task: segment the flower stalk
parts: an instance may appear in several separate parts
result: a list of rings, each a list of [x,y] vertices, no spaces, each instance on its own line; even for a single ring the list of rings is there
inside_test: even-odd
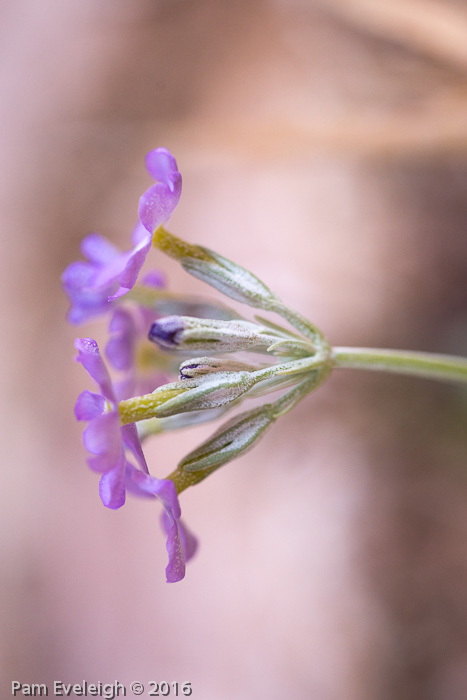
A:
[[[455,356],[410,351],[351,347],[334,347],[331,356],[333,367],[338,368],[358,369],[387,372],[420,377],[434,380],[467,383],[467,359]]]

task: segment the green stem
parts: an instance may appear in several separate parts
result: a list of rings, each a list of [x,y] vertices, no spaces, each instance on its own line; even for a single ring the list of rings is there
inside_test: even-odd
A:
[[[251,373],[255,378],[256,382],[264,381],[270,378],[290,376],[310,371],[319,367],[329,362],[329,353],[320,350],[313,355],[296,360],[271,365],[262,369],[257,370]]]
[[[425,377],[429,379],[467,383],[467,358],[438,354],[384,349],[343,347],[334,347],[331,356],[333,367],[373,370]]]
[[[268,311],[272,311],[278,314],[284,318],[295,328],[306,337],[310,339],[316,348],[328,349],[329,345],[322,332],[312,323],[298,312],[288,307],[279,300],[269,301],[265,307]]]
[[[277,400],[270,404],[274,419],[279,417],[290,411],[300,401],[307,395],[319,387],[329,375],[331,371],[330,365],[315,370],[308,375],[306,379],[284,394]]]

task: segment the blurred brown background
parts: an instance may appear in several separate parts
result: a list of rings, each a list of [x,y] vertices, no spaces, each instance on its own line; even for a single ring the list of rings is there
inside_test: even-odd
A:
[[[202,544],[182,584],[165,584],[166,552],[153,505],[130,501],[121,512],[106,511],[99,502],[96,477],[86,469],[81,431],[71,415],[75,396],[88,384],[83,369],[72,362],[75,335],[104,335],[100,322],[72,329],[63,322],[67,307],[58,279],[64,267],[79,256],[79,241],[95,229],[125,246],[136,218],[138,197],[150,183],[143,166],[145,152],[162,144],[174,152],[184,179],[182,199],[169,227],[177,234],[215,249],[255,271],[285,300],[321,326],[335,344],[373,345],[467,354],[467,3],[459,0],[127,0],[5,0],[0,5],[2,308],[2,424],[3,432],[1,657],[3,697],[10,697],[12,680],[28,683],[191,681],[197,700],[259,700],[463,700],[467,695],[467,487],[466,392],[458,387],[342,370],[277,425],[254,451],[182,496],[183,513]],[[210,433],[208,427],[151,442],[148,461],[155,475],[165,476],[181,456]],[[154,252],[150,262],[166,269],[172,289],[205,292],[204,287]]]

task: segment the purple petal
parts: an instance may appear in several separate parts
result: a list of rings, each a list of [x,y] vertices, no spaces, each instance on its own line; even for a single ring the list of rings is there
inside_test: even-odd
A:
[[[92,233],[83,239],[81,246],[81,250],[84,256],[92,263],[99,267],[106,265],[120,255],[120,250],[104,237],[97,233]]]
[[[92,279],[95,273],[94,268],[89,263],[82,261],[75,261],[66,268],[61,277],[66,292],[75,292],[88,285]]]
[[[136,246],[140,244],[142,240],[144,240],[147,236],[147,231],[140,221],[138,221],[133,230],[131,234],[131,239],[134,246]]]
[[[87,463],[90,469],[95,472],[102,474],[110,471],[115,468],[116,462],[109,464],[109,460],[107,455],[97,455],[86,458]]]
[[[155,498],[153,494],[147,492],[141,489],[140,488],[133,479],[133,472],[138,471],[132,464],[127,461],[126,463],[125,484],[126,491],[131,493],[136,496],[151,499]]]
[[[100,496],[103,504],[108,508],[117,509],[124,505],[125,501],[125,460],[123,455],[116,467],[102,476],[100,480],[99,487]]]
[[[164,524],[167,536],[166,546],[169,558],[169,562],[166,568],[166,579],[168,583],[176,582],[182,580],[185,575],[185,556],[177,521],[173,519],[171,524],[167,529]]]
[[[161,224],[167,221],[177,205],[181,195],[182,179],[175,158],[166,148],[158,148],[149,152],[146,157],[146,167],[151,176],[156,180],[156,184],[149,188],[142,196],[139,203],[139,217],[145,228],[151,233]]]
[[[166,576],[167,582],[176,582],[185,577],[185,552],[181,531],[178,524],[181,513],[175,486],[170,480],[160,480],[132,468],[130,475],[134,485],[144,493],[152,493],[162,501],[164,508],[162,523],[167,536],[166,546],[169,557],[169,562],[166,568]],[[186,539],[186,545],[190,557],[196,549],[196,542],[193,536],[185,529],[182,534]]]
[[[122,436],[124,444],[132,453],[136,459],[142,471],[149,475],[148,468],[146,462],[136,428],[136,423],[124,425],[121,429]]]
[[[157,183],[151,187],[140,197],[138,210],[141,221],[147,230],[151,233],[160,225],[168,220],[173,211],[177,205],[181,194],[181,175],[179,180],[174,183],[172,188],[165,184],[161,183]]]
[[[185,570],[184,565],[193,557],[197,550],[198,546],[198,540],[183,522],[179,521],[176,523],[178,527],[178,534],[174,533],[173,528],[174,519],[164,511],[161,518],[161,526],[168,536],[167,547],[169,554],[169,566],[171,570],[171,576],[180,576],[180,578],[169,579],[172,580],[180,580],[184,575]],[[182,568],[182,562],[180,556],[178,540],[181,542],[183,555],[183,571]]]
[[[158,488],[156,495],[162,501],[165,511],[171,514],[177,521],[181,516],[181,510],[176,489],[172,481],[165,479],[158,481],[160,482]]]
[[[132,375],[133,373],[121,380],[113,382],[113,386],[115,395],[118,401],[120,401],[134,397],[143,394],[135,392],[136,380]]]
[[[165,479],[158,479],[155,477],[144,473],[135,469],[132,475],[134,482],[141,490],[156,496],[161,500],[165,510],[175,519],[180,519],[181,511],[176,490],[172,481]]]
[[[74,298],[70,298],[71,306],[67,315],[67,320],[72,324],[77,325],[89,320],[96,316],[104,314],[109,310],[109,289],[102,293],[87,293]]]
[[[102,359],[100,355],[99,349],[96,341],[90,338],[77,338],[75,341],[75,347],[78,351],[77,361],[81,362],[86,369],[99,386],[105,398],[114,403],[115,398],[110,377]]]
[[[89,452],[94,455],[98,455],[102,460],[101,464],[107,463],[107,469],[112,469],[118,461],[123,450],[122,436],[119,419],[117,412],[106,413],[92,420],[86,429],[83,434],[83,441],[84,445]]]
[[[96,274],[95,269],[89,263],[78,261],[68,266],[62,275],[62,281],[63,287],[71,303],[71,307],[68,313],[68,320],[72,323],[81,323],[92,317],[108,311],[109,307],[108,297],[111,292],[111,289],[103,290],[95,290],[90,287]]]
[[[136,326],[133,318],[131,314],[128,310],[121,308],[117,308],[114,312],[109,325],[109,332],[113,335],[107,344],[105,352],[109,360],[115,369],[123,371],[131,369],[133,364],[134,350],[134,345],[136,338]]]
[[[134,249],[129,256],[123,268],[118,277],[118,281],[120,286],[116,293],[109,297],[109,301],[120,297],[127,293],[135,284],[139,273],[144,263],[151,246],[152,240],[152,235],[147,235]]]
[[[167,184],[173,179],[175,174],[179,175],[177,163],[174,157],[167,149],[162,147],[152,150],[146,155],[145,164],[148,171],[154,180]]]
[[[109,308],[108,296],[113,289],[95,290],[91,286],[97,272],[94,267],[88,263],[82,261],[78,261],[69,265],[63,273],[61,278],[64,289],[71,303],[71,307],[68,313],[68,320],[72,323],[80,323],[94,316],[107,312]]]
[[[157,288],[163,288],[166,286],[166,282],[165,275],[161,272],[157,270],[150,270],[142,279],[142,284],[150,287]]]
[[[95,290],[112,289],[112,296],[118,287],[118,280],[126,266],[134,250],[130,250],[121,253],[110,261],[104,266],[96,268],[96,273],[92,283],[92,288]]]
[[[114,312],[109,323],[109,333],[119,333],[124,334],[133,333],[135,329],[135,325],[133,317],[130,311],[124,308],[117,307]]]
[[[106,356],[113,367],[119,371],[123,371],[131,369],[133,361],[133,344],[128,337],[113,336],[108,342],[105,349]]]
[[[83,420],[88,421],[92,420],[103,413],[105,402],[105,398],[101,395],[85,390],[79,395],[74,408],[75,416],[79,421]]]

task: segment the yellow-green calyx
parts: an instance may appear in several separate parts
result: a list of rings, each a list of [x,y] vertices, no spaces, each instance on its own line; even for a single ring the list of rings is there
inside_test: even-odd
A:
[[[158,389],[153,393],[121,401],[118,406],[121,422],[123,425],[153,417],[157,408],[169,400],[186,390],[182,387],[172,388],[168,385]]]
[[[200,246],[190,244],[165,230],[163,226],[159,226],[154,232],[152,242],[153,246],[157,248],[170,257],[179,260],[186,258],[190,258],[207,262],[214,262],[214,258]]]

